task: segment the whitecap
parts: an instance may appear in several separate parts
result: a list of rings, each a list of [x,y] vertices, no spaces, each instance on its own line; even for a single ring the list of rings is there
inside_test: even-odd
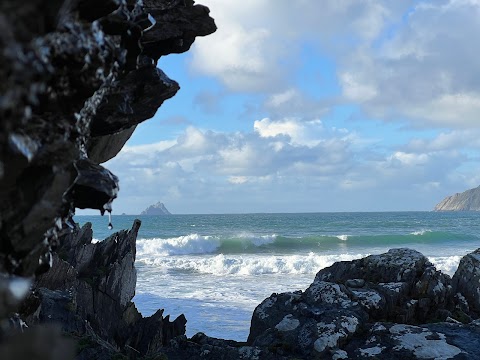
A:
[[[458,267],[459,263],[463,256],[459,255],[456,255],[452,256],[442,256],[428,257],[429,261],[435,265],[436,269],[441,271],[442,272],[451,276],[454,274]]]
[[[422,230],[411,232],[410,235],[420,236],[430,232],[432,232],[432,230],[428,229],[422,229]]]
[[[274,243],[277,237],[277,235],[276,234],[266,235],[256,235],[248,233],[242,233],[236,236],[239,238],[245,240],[258,247]]]
[[[214,253],[220,246],[220,242],[217,238],[210,236],[204,236],[196,234],[189,234],[189,235],[163,239],[162,238],[142,239],[137,240],[137,256],[142,257],[149,256],[153,257],[169,255],[205,254]]]
[[[237,276],[252,276],[272,274],[293,275],[315,274],[321,269],[331,265],[335,262],[340,261],[348,261],[366,256],[365,254],[318,255],[314,253],[310,253],[307,255],[226,255],[223,254],[200,257],[184,256],[178,256],[138,259],[146,264],[151,265],[163,270],[179,270],[219,276],[224,276],[228,275]]]

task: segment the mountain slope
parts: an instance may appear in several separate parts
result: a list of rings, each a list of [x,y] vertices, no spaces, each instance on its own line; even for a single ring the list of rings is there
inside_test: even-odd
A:
[[[448,196],[435,206],[434,211],[480,211],[480,185],[479,187],[465,191],[465,192],[459,193],[453,194],[455,195]]]

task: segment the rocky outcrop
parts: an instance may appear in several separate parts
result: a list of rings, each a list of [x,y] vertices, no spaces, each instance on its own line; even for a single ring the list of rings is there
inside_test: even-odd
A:
[[[314,281],[307,290],[280,294],[273,294],[259,305],[253,313],[248,345],[274,353],[282,358],[361,359],[371,358],[380,359],[478,359],[478,351],[480,327],[472,318],[477,318],[477,312],[468,310],[478,299],[464,296],[463,289],[477,294],[480,289],[479,282],[472,282],[478,275],[469,260],[477,255],[468,255],[455,275],[454,280],[438,271],[422,254],[410,249],[394,249],[386,253],[348,262],[339,262],[319,272]],[[465,288],[468,281],[470,288]]]
[[[171,215],[171,214],[164,205],[163,203],[159,202],[158,203],[150,206],[146,209],[143,211],[142,211],[140,215]]]
[[[102,212],[111,210],[111,203],[118,193],[118,179],[99,164],[116,155],[139,123],[152,117],[162,103],[177,92],[179,85],[156,67],[159,56],[187,51],[196,37],[210,34],[217,30],[208,9],[189,0],[132,0],[28,1],[4,0],[0,5],[0,142],[0,273],[29,277],[47,270],[51,261],[51,250],[71,228],[71,217],[75,208],[93,208]]]
[[[117,249],[114,239],[96,247],[86,242],[74,258],[64,259],[52,250],[78,238],[67,236],[75,227],[72,217],[76,208],[90,208],[109,212],[119,190],[119,179],[100,164],[118,153],[139,123],[152,117],[164,101],[175,95],[180,86],[155,65],[161,56],[187,51],[197,36],[205,36],[217,30],[208,9],[189,0],[77,0],[28,1],[4,0],[0,4],[0,345],[13,334],[12,329],[23,331],[25,324],[15,313],[34,279],[54,266],[50,275],[38,279],[34,302],[30,297],[27,304],[46,310],[55,307],[55,316],[68,317],[69,313],[60,312],[59,304],[75,308],[74,314],[84,321],[90,316],[91,332],[108,341],[123,342],[126,335],[114,335],[120,323],[106,322],[106,328],[99,328],[93,319],[103,322],[108,314],[123,315],[134,324],[135,313],[129,304],[135,283],[133,275],[125,266],[131,266],[132,251]],[[49,317],[40,312],[28,321],[48,322]],[[99,271],[108,265],[110,277],[105,279],[93,271]],[[67,320],[73,329],[85,331],[86,325]],[[120,296],[118,305],[107,306],[113,294]],[[126,284],[116,282],[120,275]],[[109,251],[98,250],[109,244]],[[64,290],[68,287],[74,289],[70,294]],[[89,268],[83,267],[84,261],[89,262]],[[128,279],[121,274],[131,274]]]
[[[479,187],[472,189],[466,191],[462,193],[457,193],[451,196],[448,196],[435,206],[434,211],[480,211],[480,185]]]
[[[58,249],[54,256],[51,270],[38,277],[34,286],[34,291],[24,304],[21,315],[29,325],[42,324],[59,324],[64,333],[77,340],[79,344],[86,344],[78,350],[77,359],[90,359],[92,351],[111,357],[118,353],[128,356],[133,352],[140,356],[154,355],[172,339],[185,334],[186,319],[182,315],[170,323],[169,317],[163,317],[163,309],[149,317],[143,318],[132,301],[135,291],[136,282],[135,257],[135,241],[141,223],[136,219],[131,230],[123,230],[98,243],[92,243],[92,232],[90,223],[76,229]]]

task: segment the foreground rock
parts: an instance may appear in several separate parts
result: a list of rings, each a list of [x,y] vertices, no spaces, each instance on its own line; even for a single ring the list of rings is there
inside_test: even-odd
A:
[[[455,195],[448,196],[435,206],[434,211],[480,211],[480,185],[479,187],[465,191],[465,192],[459,193],[453,194]]]
[[[254,310],[248,344],[285,358],[328,359],[479,359],[480,333],[480,323],[472,320],[478,317],[478,299],[474,294],[480,293],[479,282],[473,283],[480,274],[480,258],[476,253],[465,257],[453,279],[436,270],[426,257],[416,251],[407,249],[394,249],[386,253],[348,262],[339,262],[319,272],[314,281],[307,290],[273,295],[265,300]]]
[[[0,5],[0,347],[0,359],[18,358],[25,347],[17,346],[7,349],[8,342],[19,344],[17,338],[27,325],[17,314],[21,302],[28,294],[35,277],[44,273],[55,263],[55,271],[38,282],[39,288],[29,305],[43,309],[28,322],[47,322],[55,316],[64,316],[72,331],[91,331],[83,322],[88,321],[92,333],[118,343],[121,349],[129,334],[119,334],[117,330],[127,323],[134,327],[139,321],[130,301],[134,288],[134,274],[124,267],[131,262],[127,250],[104,251],[85,243],[85,251],[66,262],[52,252],[74,227],[72,217],[76,208],[93,208],[101,212],[110,211],[119,190],[119,179],[100,164],[115,156],[119,152],[138,124],[152,117],[164,101],[175,95],[180,86],[155,66],[160,56],[187,51],[197,37],[211,34],[216,28],[207,8],[188,0],[125,0],[31,1],[1,0]],[[61,340],[54,330],[41,335],[33,330],[24,334],[34,354],[50,354],[61,359],[69,358],[66,351],[56,354],[33,348],[35,344],[57,344]],[[108,301],[113,294],[120,296],[120,304],[109,306]],[[113,272],[108,279],[92,271],[104,271],[106,266]],[[142,347],[146,335],[137,335],[137,346]],[[126,282],[125,287],[116,282],[120,275]],[[59,304],[76,311],[62,312]],[[116,320],[106,320],[111,315],[125,316]],[[66,287],[73,289],[70,294],[65,292]],[[85,260],[91,268],[83,267]],[[26,353],[24,358],[33,358]]]
[[[160,56],[187,51],[197,36],[207,35],[217,30],[208,9],[189,0],[165,0],[31,1],[1,0],[0,7],[0,276],[9,289],[10,274],[27,278],[46,272],[51,264],[52,250],[71,228],[71,218],[76,208],[92,208],[103,212],[112,210],[111,204],[119,189],[117,177],[99,164],[115,156],[127,141],[137,124],[152,117],[164,101],[175,95],[180,86],[155,66]],[[0,323],[6,319],[1,313],[11,313],[8,307],[0,310]],[[0,292],[0,298],[8,295]]]
[[[154,355],[172,339],[185,333],[186,318],[182,315],[171,323],[168,316],[164,318],[162,309],[150,317],[143,318],[131,300],[135,293],[136,280],[135,259],[135,242],[141,221],[136,220],[131,230],[118,232],[101,242],[92,244],[92,232],[90,223],[76,229],[58,250],[54,257],[52,269],[37,279],[34,292],[26,301],[21,315],[29,325],[42,324],[58,324],[64,333],[77,340],[77,359],[99,358],[98,353],[110,358],[116,354],[143,356]]]

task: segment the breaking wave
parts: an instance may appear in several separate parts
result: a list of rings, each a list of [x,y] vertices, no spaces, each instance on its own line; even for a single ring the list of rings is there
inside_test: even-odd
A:
[[[141,239],[137,240],[137,255],[161,256],[207,254],[239,254],[274,253],[295,254],[299,252],[306,253],[310,251],[317,252],[336,251],[340,248],[348,248],[355,253],[357,247],[403,247],[421,244],[440,244],[444,242],[451,242],[472,241],[472,236],[463,235],[427,230],[420,230],[405,234],[375,235],[323,235],[300,237],[286,237],[275,234],[259,235],[244,233],[231,236],[201,235],[194,233],[178,237]]]
[[[172,272],[179,271],[215,275],[219,276],[232,275],[251,276],[255,275],[276,274],[315,274],[321,269],[331,265],[337,261],[348,261],[366,256],[366,254],[320,255],[312,253],[304,256],[300,255],[292,255],[280,256],[256,255],[252,256],[242,255],[228,255],[220,254],[212,256],[189,256],[159,257],[155,258],[149,257],[138,259],[143,263],[154,266],[166,272]]]

